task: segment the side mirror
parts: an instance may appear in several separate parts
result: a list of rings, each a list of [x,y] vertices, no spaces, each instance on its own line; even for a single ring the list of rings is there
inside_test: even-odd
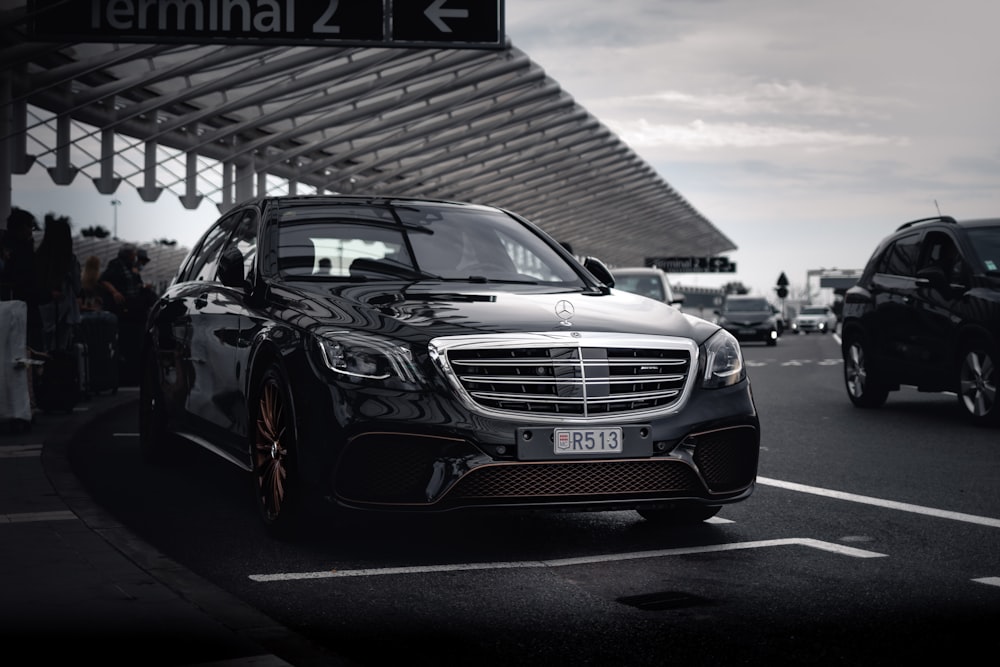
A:
[[[241,288],[245,288],[247,284],[244,272],[244,259],[242,253],[237,249],[232,247],[225,250],[220,257],[217,271],[217,275],[222,284],[228,287]]]
[[[583,265],[595,278],[609,288],[615,287],[615,280],[611,271],[602,261],[594,257],[588,256],[584,259]]]

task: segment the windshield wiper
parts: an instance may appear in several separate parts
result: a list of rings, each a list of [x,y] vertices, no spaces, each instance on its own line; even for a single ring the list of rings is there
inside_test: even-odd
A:
[[[440,277],[417,269],[413,266],[389,259],[376,260],[364,258],[358,258],[352,262],[349,269],[352,279],[367,280],[370,273],[372,278],[384,277],[393,278],[400,278],[409,280],[430,279],[440,279]]]

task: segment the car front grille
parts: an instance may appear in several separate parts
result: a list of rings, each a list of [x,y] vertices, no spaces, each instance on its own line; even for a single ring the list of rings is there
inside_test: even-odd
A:
[[[524,463],[500,464],[480,467],[463,477],[449,493],[448,500],[453,502],[484,501],[510,501],[523,502],[570,501],[576,499],[600,499],[621,496],[640,498],[647,494],[657,497],[677,493],[696,495],[704,495],[704,488],[693,469],[681,461],[666,458],[637,461]]]
[[[697,351],[689,340],[660,336],[574,335],[558,333],[458,337],[437,339],[433,342],[439,352],[438,360],[467,404],[475,410],[497,416],[579,419],[656,415],[678,409],[686,398]]]

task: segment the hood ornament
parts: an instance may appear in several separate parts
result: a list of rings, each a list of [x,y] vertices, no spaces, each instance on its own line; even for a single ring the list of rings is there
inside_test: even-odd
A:
[[[573,325],[570,321],[575,314],[575,309],[571,302],[564,300],[559,300],[555,306],[555,313],[560,319],[560,325],[568,327]]]

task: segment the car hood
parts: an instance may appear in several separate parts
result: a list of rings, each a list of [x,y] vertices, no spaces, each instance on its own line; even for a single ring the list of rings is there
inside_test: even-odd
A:
[[[432,337],[469,334],[560,331],[586,331],[678,336],[692,339],[700,344],[720,328],[705,320],[684,314],[669,305],[619,290],[601,293],[530,286],[487,285],[464,283],[424,283],[408,284],[375,282],[346,284],[306,283],[276,287],[271,293],[301,315],[300,324],[308,328],[329,326],[350,328],[401,336]]]

